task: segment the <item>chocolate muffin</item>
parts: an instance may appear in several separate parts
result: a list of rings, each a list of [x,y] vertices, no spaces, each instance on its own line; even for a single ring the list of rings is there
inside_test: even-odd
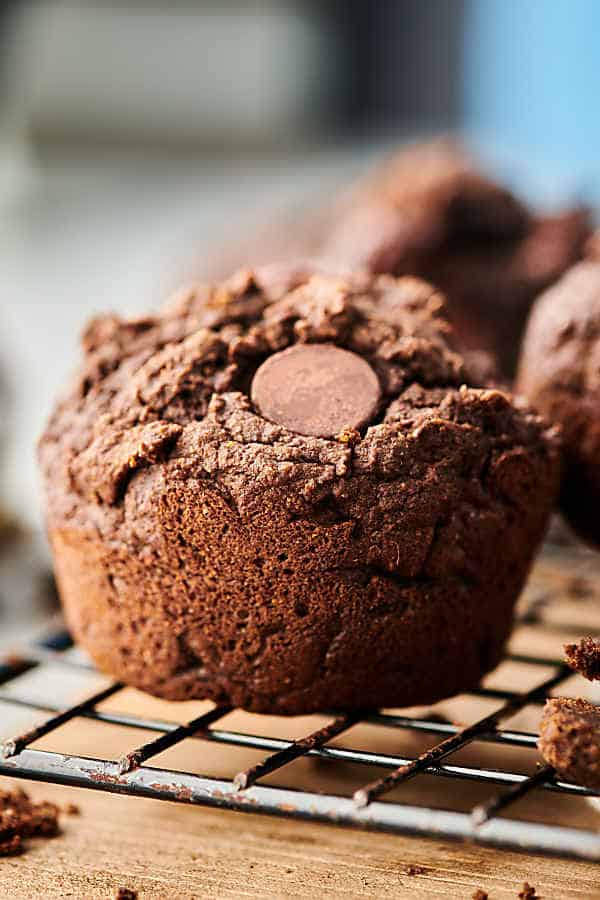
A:
[[[563,433],[563,472],[561,484],[561,507],[567,519],[577,533],[592,544],[600,545],[600,520],[598,516],[598,505],[600,501],[600,379],[598,362],[600,358],[600,262],[584,261],[576,265],[554,286],[542,295],[536,303],[527,326],[519,368],[517,388],[535,406],[552,421],[561,425]]]
[[[462,346],[475,350],[483,349],[496,355],[503,376],[514,376],[521,336],[530,307],[537,296],[582,257],[591,229],[589,211],[579,208],[552,215],[536,215],[508,190],[485,176],[468,153],[456,141],[441,139],[404,148],[334,199],[328,207],[299,212],[268,226],[256,235],[228,248],[210,264],[209,275],[227,276],[238,264],[304,261],[334,273],[363,269],[372,273],[411,274],[436,284],[448,297],[448,313]]]
[[[333,708],[346,709],[429,703],[473,686],[498,663],[511,623],[513,606],[547,521],[558,481],[555,433],[524,405],[499,391],[477,388],[441,314],[442,298],[431,286],[411,278],[309,278],[291,290],[267,288],[259,276],[246,272],[225,284],[189,289],[157,315],[128,321],[111,316],[93,321],[83,336],[85,360],[79,376],[53,414],[40,444],[49,533],[69,627],[102,668],[129,684],[169,699],[206,698],[256,711],[295,714]]]
[[[600,792],[600,708],[582,698],[551,698],[546,703],[542,720],[538,745],[539,751],[546,761],[556,769],[558,773],[568,781],[577,783]]]

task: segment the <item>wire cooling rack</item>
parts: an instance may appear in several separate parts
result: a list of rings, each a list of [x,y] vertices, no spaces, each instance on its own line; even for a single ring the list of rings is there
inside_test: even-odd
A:
[[[297,740],[223,728],[223,720],[233,711],[228,707],[215,707],[182,724],[127,711],[114,710],[109,702],[126,689],[116,682],[66,708],[29,696],[18,686],[33,669],[64,667],[71,679],[93,667],[73,650],[69,634],[59,629],[0,661],[0,705],[28,711],[40,718],[36,727],[3,740],[0,756],[0,774],[136,796],[388,831],[475,841],[489,845],[600,861],[600,832],[577,826],[578,816],[540,821],[516,816],[517,801],[537,797],[539,807],[546,792],[577,800],[591,817],[584,798],[596,795],[585,787],[561,781],[549,765],[541,765],[535,753],[537,733],[508,727],[508,719],[533,706],[538,722],[546,696],[561,692],[572,673],[559,658],[563,640],[594,632],[594,616],[600,633],[600,567],[584,555],[547,550],[534,572],[519,615],[515,644],[554,647],[555,655],[514,651],[514,639],[505,660],[534,671],[534,685],[522,690],[483,685],[463,699],[494,704],[494,709],[462,726],[435,711],[407,714],[381,710],[331,716],[325,725]],[[158,755],[189,739],[195,740],[197,768],[203,770],[202,741],[262,752],[260,762],[223,778],[149,765]],[[62,727],[80,718],[127,729],[131,749],[118,758],[106,760],[35,747],[42,738],[44,747]],[[304,757],[335,767],[350,763],[364,775],[348,796],[323,790],[265,784],[262,780]],[[434,742],[428,749],[413,755],[400,755],[365,747],[344,746],[343,741],[355,726],[366,723],[383,731],[396,747],[407,734]],[[429,805],[403,801],[400,787],[415,777],[433,776],[437,785],[447,788]],[[484,760],[454,762],[451,757],[468,747],[473,752],[490,744],[507,756],[507,765],[492,767]],[[466,782],[484,787],[487,795],[469,809],[451,802],[464,794]],[[529,750],[529,771],[515,771],[508,748]],[[136,739],[136,731],[156,734],[151,740]],[[170,704],[175,719],[181,707]],[[248,716],[254,724],[262,717]]]

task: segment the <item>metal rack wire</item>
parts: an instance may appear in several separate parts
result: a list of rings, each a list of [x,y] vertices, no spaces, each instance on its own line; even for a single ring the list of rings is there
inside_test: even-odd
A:
[[[502,723],[530,704],[542,705],[549,692],[561,685],[571,673],[561,660],[513,653],[506,659],[552,672],[524,692],[482,686],[471,694],[499,704],[494,711],[463,728],[433,715],[421,717],[371,711],[333,716],[326,725],[296,742],[217,727],[231,709],[221,705],[183,724],[98,708],[102,702],[124,690],[117,682],[65,710],[22,695],[16,688],[22,674],[50,662],[81,669],[89,666],[68,652],[72,642],[65,631],[58,631],[26,647],[20,654],[0,661],[0,702],[29,710],[43,717],[37,727],[3,741],[0,759],[0,774],[137,796],[389,831],[470,840],[489,845],[600,860],[600,833],[557,823],[547,824],[503,816],[518,800],[536,791],[548,791],[577,798],[595,795],[584,786],[562,782],[550,766],[538,767],[530,774],[478,765],[454,764],[448,758],[471,743],[481,741],[503,747],[536,748],[537,734],[502,727]],[[137,744],[120,758],[109,761],[37,749],[32,744],[80,716],[108,726],[114,725],[157,734],[152,740]],[[147,765],[154,757],[188,738],[262,751],[265,757],[257,764],[223,779]],[[311,790],[263,785],[261,779],[302,757],[314,757],[331,763],[355,763],[365,768],[365,784],[348,797]],[[403,783],[422,774],[463,782],[476,782],[490,787],[490,799],[466,812],[435,806],[419,806],[382,798]],[[414,758],[329,744],[359,723],[369,723],[399,736],[400,731],[435,735],[436,745]],[[559,629],[545,618],[554,597],[546,592],[542,602],[536,598],[521,615],[521,622],[537,629]],[[372,778],[374,770],[388,770],[384,776]]]

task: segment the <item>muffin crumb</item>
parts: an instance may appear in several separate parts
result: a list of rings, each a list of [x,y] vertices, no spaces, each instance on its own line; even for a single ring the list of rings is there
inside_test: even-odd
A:
[[[550,698],[546,703],[540,727],[539,750],[546,761],[566,780],[581,784],[595,790],[600,790],[600,744],[598,738],[600,731],[600,708],[582,698],[563,698]]]
[[[428,871],[425,867],[415,864],[410,864],[406,870],[405,874],[409,876],[416,876],[424,874]]]
[[[258,712],[293,715],[321,710],[425,705],[472,687],[499,662],[512,620],[513,607],[547,523],[559,477],[558,435],[533,410],[502,392],[477,388],[438,308],[443,301],[434,287],[414,278],[313,276],[275,300],[256,275],[246,274],[226,304],[208,305],[211,286],[199,286],[173,307],[143,321],[108,319],[96,324],[77,383],[56,408],[40,444],[51,538],[65,607],[73,635],[104,669],[125,683],[170,700],[208,699]],[[440,652],[431,660],[432,637],[440,629]],[[333,359],[340,378],[330,379]]]
[[[358,443],[361,438],[360,432],[351,428],[346,428],[337,434],[335,439],[340,443],[352,446]]]
[[[565,659],[566,663],[575,671],[590,681],[595,681],[600,680],[600,640],[589,637],[584,637],[578,643],[568,644],[564,645]]]
[[[0,856],[6,856],[19,854],[27,848],[23,839],[31,837],[51,837],[59,834],[59,810],[57,806],[51,803],[45,802],[34,803],[26,792],[21,789],[16,789],[12,791],[0,791]]]

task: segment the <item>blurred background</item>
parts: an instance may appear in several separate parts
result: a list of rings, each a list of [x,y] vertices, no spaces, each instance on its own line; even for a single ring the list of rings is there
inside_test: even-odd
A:
[[[0,15],[0,505],[0,615],[11,606],[13,579],[28,578],[29,592],[12,611],[13,620],[27,618],[49,595],[33,446],[53,399],[78,357],[77,335],[89,315],[109,309],[131,314],[156,305],[216,246],[253,228],[257,219],[321,199],[401,141],[448,130],[463,133],[509,184],[540,204],[580,198],[598,201],[596,142],[600,129],[597,109],[599,58],[592,44],[600,24],[600,5],[594,0],[296,0],[132,0],[126,4],[104,0],[4,1]]]

